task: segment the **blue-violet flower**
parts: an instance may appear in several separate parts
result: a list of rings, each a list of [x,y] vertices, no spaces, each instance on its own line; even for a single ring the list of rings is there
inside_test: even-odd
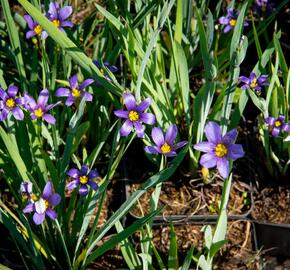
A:
[[[143,122],[147,124],[152,125],[155,123],[155,115],[151,113],[144,113],[145,110],[149,107],[151,103],[151,99],[147,98],[144,100],[137,106],[135,97],[130,93],[126,91],[123,95],[124,103],[127,110],[115,110],[114,113],[117,117],[126,119],[120,130],[120,135],[123,136],[128,136],[128,134],[132,131],[133,127],[135,128],[137,135],[140,139],[144,137],[144,132],[145,128],[142,124]]]
[[[280,133],[281,131],[290,132],[290,125],[286,123],[285,122],[285,116],[279,114],[277,118],[271,117],[267,117],[265,118],[265,122],[269,127],[271,131],[271,133],[273,137],[277,137]]]
[[[48,101],[49,95],[49,93],[47,89],[43,89],[40,93],[37,102],[35,100],[31,95],[25,94],[26,103],[25,108],[31,112],[31,118],[32,120],[39,119],[44,119],[47,123],[51,124],[55,124],[55,118],[50,114],[47,112],[50,110],[54,107],[60,104],[60,102],[54,104],[46,105]]]
[[[48,37],[48,33],[44,30],[43,29],[41,25],[39,25],[37,21],[34,21],[30,15],[24,15],[24,18],[27,23],[28,26],[30,30],[26,33],[26,39],[28,39],[34,37],[34,36],[38,36],[42,39],[46,39]]]
[[[166,131],[165,138],[161,129],[162,128],[155,127],[152,129],[152,133],[151,135],[153,140],[156,145],[157,146],[146,146],[144,150],[148,153],[155,154],[162,154],[166,156],[176,156],[176,154],[175,150],[182,147],[187,144],[187,141],[182,141],[176,144],[174,144],[174,142],[177,136],[177,127],[175,124],[171,125],[170,125]]]
[[[45,186],[41,195],[39,199],[34,193],[31,200],[22,211],[26,213],[34,212],[33,219],[34,223],[37,225],[41,224],[44,220],[46,215],[51,219],[54,220],[57,218],[57,214],[53,208],[52,210],[52,207],[57,205],[60,203],[61,199],[60,195],[56,193],[53,193],[53,185],[51,181],[48,181]]]
[[[227,11],[227,15],[219,18],[219,23],[225,26],[224,30],[222,31],[225,33],[229,32],[229,31],[233,30],[237,22],[237,17],[238,19],[239,12],[231,8],[228,8]],[[244,21],[244,26],[248,26],[248,22],[246,21]]]
[[[71,190],[76,188],[76,187],[80,186],[79,190],[79,194],[82,196],[86,196],[88,193],[88,186],[90,186],[93,190],[97,190],[98,189],[98,185],[97,183],[93,181],[93,179],[99,177],[97,170],[91,170],[89,173],[89,167],[83,164],[80,170],[74,168],[70,169],[67,173],[67,175],[74,179],[74,180],[69,183],[66,187],[67,190]]]
[[[55,94],[58,97],[67,97],[65,104],[68,106],[70,106],[74,103],[77,98],[84,97],[86,101],[92,101],[93,97],[92,94],[87,91],[85,91],[85,88],[94,82],[94,80],[89,78],[89,79],[84,80],[79,87],[77,75],[75,73],[69,80],[70,85],[70,89],[66,88],[58,88]]]
[[[268,76],[266,75],[262,75],[258,77],[257,76],[254,72],[250,73],[250,77],[240,76],[239,79],[240,81],[244,83],[244,84],[241,88],[242,90],[246,90],[246,88],[249,88],[253,90],[258,94],[262,93],[261,92],[262,87],[268,85],[268,82],[266,82],[268,78]]]
[[[244,156],[242,145],[238,144],[234,144],[238,134],[236,129],[233,129],[223,136],[222,135],[220,126],[214,122],[208,122],[205,127],[205,132],[208,142],[201,142],[194,145],[194,149],[198,150],[205,153],[200,157],[200,163],[203,167],[210,168],[217,166],[218,171],[223,178],[227,178],[229,174],[229,170],[230,168],[229,164],[229,160],[235,160]]]
[[[73,27],[73,23],[66,19],[72,14],[72,6],[65,6],[61,8],[60,9],[59,3],[55,2],[50,2],[49,7],[47,14],[48,19],[58,28],[62,31],[64,31],[63,27]]]
[[[98,68],[105,78],[109,81],[111,81],[111,79],[108,74],[104,69],[99,61],[95,60],[93,62]],[[106,62],[103,63],[104,67],[105,67],[110,71],[113,73],[117,72],[118,70],[118,68],[116,66],[108,64],[110,63],[106,61]]]
[[[22,97],[16,97],[16,96],[18,92],[18,88],[15,86],[9,86],[6,93],[6,91],[0,87],[0,99],[1,97],[0,104],[0,111],[1,109],[0,116],[0,121],[2,121],[6,120],[9,113],[10,112],[12,113],[16,120],[23,120],[24,116],[24,115],[23,111],[19,108],[19,105],[24,105],[25,101],[26,100]]]

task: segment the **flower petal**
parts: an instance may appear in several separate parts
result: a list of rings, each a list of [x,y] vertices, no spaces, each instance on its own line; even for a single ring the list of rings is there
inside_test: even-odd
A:
[[[249,85],[250,83],[250,79],[244,76],[240,76],[239,79],[239,81],[243,82]]]
[[[98,174],[97,170],[91,170],[89,174],[89,179],[91,179],[99,177],[99,172]]]
[[[51,181],[48,181],[45,186],[42,193],[42,197],[47,200],[48,200],[52,193],[53,187],[53,185]]]
[[[265,123],[272,126],[275,124],[276,119],[273,117],[266,117],[265,119]]]
[[[23,16],[25,21],[26,21],[28,26],[32,31],[34,28],[34,24],[33,20],[31,16],[26,14],[26,15]]]
[[[91,102],[93,99],[93,95],[87,91],[83,91],[85,92],[82,92],[82,96],[84,96],[85,100],[89,102]]]
[[[144,100],[137,106],[136,111],[139,113],[141,113],[145,110],[150,106],[152,101],[151,102],[151,98],[147,98]]]
[[[287,132],[290,132],[290,125],[288,124],[283,124],[282,127],[283,130]]]
[[[23,210],[23,213],[27,213],[35,211],[34,203],[30,203],[27,205],[26,206]]]
[[[9,86],[7,90],[9,96],[14,98],[16,95],[18,91],[18,87],[11,85],[13,86]]]
[[[205,153],[207,154],[203,154],[200,159],[200,163],[203,167],[210,168],[215,167],[217,164],[217,157],[212,153]]]
[[[62,21],[66,20],[72,13],[72,11],[73,11],[71,6],[65,6],[59,10],[59,19]]]
[[[273,137],[277,137],[280,133],[281,129],[276,127],[274,127],[271,134],[272,134]]]
[[[55,96],[60,97],[65,97],[69,96],[70,92],[70,89],[66,88],[58,88],[56,91]]]
[[[31,30],[32,31],[28,31],[26,34],[26,39],[30,39],[31,38],[34,36],[36,36],[36,33],[35,32]]]
[[[62,27],[68,27],[72,28],[74,25],[72,22],[68,21],[62,21],[60,25]],[[60,30],[63,28],[59,28]]]
[[[36,211],[33,216],[33,220],[36,225],[38,225],[42,224],[45,218],[45,213],[40,214],[39,215]]]
[[[74,75],[69,79],[70,87],[73,88],[77,88],[78,90],[78,78],[76,73],[75,75]]]
[[[48,14],[49,12],[49,18],[52,19],[57,19],[58,17],[57,11],[58,5],[57,7],[56,3],[52,2],[50,2],[49,7]]]
[[[229,161],[225,158],[218,158],[217,161],[217,168],[220,174],[223,178],[227,178],[229,174]]]
[[[47,38],[48,37],[48,33],[45,31],[44,30],[41,34],[41,40],[43,40]]]
[[[9,110],[5,108],[3,108],[3,109],[0,113],[0,121],[2,121],[6,120],[9,113]]]
[[[172,157],[177,155],[178,154],[174,151],[169,152],[164,154],[166,156]]]
[[[223,16],[219,18],[219,23],[224,25],[228,25],[229,23],[229,19],[227,17]]]
[[[81,83],[81,84],[79,88],[81,90],[90,85],[95,82],[93,81],[95,80],[88,78],[90,79],[87,79]]]
[[[125,118],[128,119],[128,116],[129,112],[124,110],[115,110],[114,113],[117,117],[121,118]]]
[[[50,219],[55,220],[57,217],[57,213],[55,212],[56,211],[50,208],[47,208],[47,209],[45,213]]]
[[[170,125],[166,131],[165,140],[169,145],[173,145],[174,141],[175,141],[177,134],[177,126],[175,124],[171,124],[173,125]]]
[[[47,89],[43,89],[40,93],[37,101],[37,104],[43,107],[45,107],[45,106],[47,103],[49,96],[49,91]]]
[[[50,196],[48,202],[49,200],[50,205],[55,206],[59,204],[61,200],[61,196],[59,194],[55,193],[56,194],[53,194]]]
[[[145,146],[144,150],[148,153],[151,154],[158,154],[159,152],[157,147],[155,146]]]
[[[135,128],[137,135],[138,138],[143,138],[144,136],[145,127],[139,122],[134,122],[133,124]]]
[[[285,120],[285,116],[283,115],[278,115],[277,120],[281,122],[284,122]]]
[[[184,146],[189,142],[187,141],[182,141],[178,143],[174,145],[173,145],[172,149],[175,150],[180,148]]]
[[[119,132],[120,134],[120,136],[128,136],[128,134],[132,131],[133,125],[131,121],[130,120],[126,120],[122,126]]]
[[[205,131],[206,137],[207,138],[209,142],[211,142],[215,144],[217,144],[221,142],[221,131],[220,127],[217,123],[213,122],[208,122],[205,127]]]
[[[88,184],[93,190],[97,190],[98,188],[98,184],[95,182],[90,180],[89,179]]]
[[[226,145],[230,145],[234,143],[235,142],[238,135],[237,129],[233,129],[231,130],[225,134],[225,135],[222,139],[222,143]]]
[[[202,152],[213,152],[215,148],[216,145],[214,143],[208,142],[201,142],[196,144],[192,147],[195,149]]]
[[[55,117],[50,114],[45,114],[41,117],[49,124],[53,124],[54,125],[56,121]]]
[[[0,86],[0,98],[5,101],[7,101],[5,100],[9,98],[7,94],[4,90],[4,88],[3,90]]]
[[[76,188],[80,183],[80,181],[78,180],[75,180],[71,181],[71,182],[67,184],[65,189],[68,190],[72,190]]]
[[[140,116],[140,121],[150,125],[154,125],[155,123],[155,115],[151,113],[142,113],[138,116]]]
[[[229,25],[227,25],[224,29],[224,31],[222,32],[227,33],[233,29],[233,27]]]
[[[228,147],[228,158],[234,160],[235,160],[244,156],[245,154],[245,153],[241,144],[233,144]]]
[[[79,170],[78,170],[74,168],[70,169],[67,173],[67,175],[71,177],[76,179],[77,178],[81,175],[80,174]]]
[[[65,106],[69,106],[68,107],[72,105],[75,101],[75,97],[68,97],[66,100],[65,104],[67,105]]]
[[[81,185],[79,190],[79,194],[82,196],[86,196],[88,193],[88,187],[85,185]]]
[[[159,147],[160,147],[164,144],[165,140],[164,142],[164,136],[162,131],[161,128],[157,127],[154,127],[152,130],[152,134],[151,132],[152,138],[155,144]]]
[[[129,92],[125,92],[123,95],[124,103],[128,111],[135,110],[136,110],[136,101],[134,96]]]
[[[86,165],[82,165],[80,171],[80,175],[83,176],[87,176],[88,175],[89,167]]]
[[[24,114],[22,110],[18,107],[14,107],[12,110],[12,113],[16,120],[23,120],[24,118]]]

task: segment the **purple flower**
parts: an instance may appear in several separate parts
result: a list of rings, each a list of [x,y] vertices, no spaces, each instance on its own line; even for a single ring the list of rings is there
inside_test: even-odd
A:
[[[111,65],[107,61],[103,63],[103,66],[101,64],[99,61],[95,60],[93,62],[98,68],[105,78],[109,81],[111,81],[111,80],[106,71],[106,70],[102,69],[104,68],[102,67],[104,66],[113,73],[117,72],[118,70],[117,66]]]
[[[273,137],[277,137],[280,133],[282,130],[286,132],[290,132],[290,125],[286,123],[285,122],[285,116],[281,115],[278,115],[277,119],[273,117],[269,117],[265,118],[265,123],[268,124],[271,131],[271,133]]]
[[[99,175],[97,171],[92,169],[89,173],[89,169],[88,166],[84,165],[83,164],[80,170],[78,170],[74,168],[70,169],[67,173],[67,175],[75,179],[69,183],[66,187],[67,190],[71,190],[76,188],[76,187],[80,186],[79,190],[79,194],[82,196],[86,196],[88,193],[88,185],[94,190],[98,190],[98,185],[97,183],[93,181],[93,179],[98,177]]]
[[[53,185],[51,181],[48,181],[45,186],[41,196],[39,199],[36,195],[32,196],[32,200],[26,206],[23,210],[24,213],[27,213],[34,212],[33,219],[33,220],[36,225],[42,224],[44,220],[46,214],[50,219],[54,220],[57,218],[57,214],[53,208],[52,210],[52,206],[56,206],[60,203],[61,199],[60,195],[56,193],[52,193],[53,191]]]
[[[114,113],[117,117],[126,119],[120,130],[120,135],[123,136],[128,136],[128,134],[132,131],[133,127],[135,128],[137,135],[140,139],[144,137],[144,132],[145,128],[142,124],[143,122],[147,124],[152,125],[155,123],[155,116],[151,113],[144,113],[145,110],[149,107],[151,103],[151,99],[147,98],[141,102],[137,107],[136,102],[136,101],[134,97],[131,93],[127,92],[124,92],[123,97],[125,106],[127,110],[118,110],[114,111]]]
[[[223,25],[225,25],[224,31],[222,32],[226,33],[234,29],[235,25],[236,25],[238,16],[239,16],[239,12],[235,10],[231,9],[233,8],[228,8],[227,11],[227,15],[219,18],[219,23]],[[248,26],[248,22],[245,21],[244,24],[244,26]]]
[[[201,156],[200,163],[203,167],[210,168],[217,166],[218,171],[223,178],[227,178],[229,174],[229,160],[235,160],[244,156],[242,145],[238,144],[234,144],[238,134],[236,129],[233,129],[223,136],[222,137],[220,126],[214,122],[208,122],[205,127],[205,132],[208,142],[201,142],[194,145],[194,149],[207,153]]]
[[[175,124],[171,125],[170,125],[166,131],[165,137],[165,139],[161,128],[155,127],[152,129],[152,133],[151,135],[153,140],[156,145],[157,146],[146,146],[144,150],[148,153],[155,154],[163,154],[166,156],[176,156],[176,154],[175,150],[182,147],[187,144],[187,141],[182,141],[176,144],[174,144],[174,142],[177,136],[177,127]]]
[[[60,104],[59,103],[59,102],[55,104],[46,105],[48,101],[49,95],[49,93],[47,89],[43,89],[40,93],[37,102],[35,100],[31,95],[25,94],[26,103],[25,108],[31,112],[31,118],[32,120],[39,119],[44,119],[47,123],[51,124],[55,124],[55,119],[51,114],[47,113],[50,110],[54,107]]]
[[[246,88],[249,88],[256,91],[257,94],[260,94],[261,92],[262,86],[265,86],[269,84],[265,81],[269,78],[268,77],[267,75],[262,75],[258,77],[257,77],[255,73],[250,73],[250,77],[248,78],[244,76],[240,76],[239,79],[240,81],[244,83],[244,84],[241,88],[241,89],[246,90]]]
[[[43,30],[42,26],[38,24],[38,22],[33,20],[31,16],[27,15],[24,15],[24,18],[27,23],[30,30],[26,33],[26,38],[28,39],[33,37],[34,36],[40,36],[41,39],[46,39],[48,35],[48,33],[44,30]]]
[[[70,89],[66,88],[58,88],[55,95],[58,97],[68,97],[66,100],[65,105],[70,106],[74,103],[77,98],[81,97],[85,97],[86,102],[87,101],[92,101],[93,97],[89,92],[84,90],[84,88],[88,86],[94,82],[94,80],[92,79],[87,79],[81,83],[79,87],[78,82],[77,76],[76,74],[69,79],[70,85]]]
[[[18,92],[18,88],[15,86],[9,86],[6,93],[6,91],[0,87],[0,99],[1,97],[0,104],[0,111],[1,109],[0,116],[0,121],[2,121],[6,120],[9,113],[10,112],[12,113],[16,120],[23,120],[24,116],[24,115],[23,111],[19,108],[19,105],[23,105],[25,101],[23,97],[16,97],[16,96]]]
[[[62,31],[64,31],[63,27],[73,27],[73,23],[67,20],[66,20],[72,13],[72,6],[65,6],[61,8],[60,9],[59,3],[55,2],[50,2],[49,7],[47,14],[48,19],[58,28]]]

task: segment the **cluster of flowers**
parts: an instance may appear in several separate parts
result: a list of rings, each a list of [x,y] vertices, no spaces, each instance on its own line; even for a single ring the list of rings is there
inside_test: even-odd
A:
[[[136,99],[130,92],[125,92],[123,95],[124,103],[127,110],[119,110],[113,111],[117,117],[126,119],[120,130],[120,136],[128,136],[134,128],[138,137],[143,139],[145,127],[141,124],[155,125],[155,115],[151,113],[147,113],[143,112],[151,105],[151,98],[144,99],[137,107]],[[154,146],[145,146],[145,152],[153,154],[162,154],[166,156],[176,156],[175,150],[182,147],[187,144],[187,141],[182,141],[176,144],[174,142],[177,136],[177,127],[174,123],[168,127],[164,138],[162,129],[158,127],[153,127],[151,135],[153,140],[156,145]]]
[[[47,12],[46,11],[46,16],[59,30],[64,31],[64,27],[69,27],[69,28],[73,27],[73,23],[66,19],[72,14],[72,10],[73,11],[71,6],[65,6],[61,8],[60,9],[59,3],[55,2],[51,2],[49,5],[49,8]],[[35,21],[28,15],[24,15],[24,18],[27,23],[30,30],[26,33],[26,37],[27,39],[31,38],[35,36],[39,36],[42,39],[46,39],[48,36],[48,34],[37,21]]]
[[[20,189],[22,196],[29,202],[23,210],[24,213],[29,213],[34,212],[33,218],[34,224],[38,225],[44,222],[46,216],[53,220],[57,219],[57,212],[52,208],[59,204],[61,200],[61,196],[57,193],[53,193],[53,185],[51,181],[48,181],[45,186],[41,195],[39,196],[33,193],[33,183],[29,181],[21,182]],[[89,171],[89,167],[83,164],[80,170],[74,168],[70,169],[67,173],[68,176],[75,179],[66,185],[66,190],[72,190],[79,187],[79,194],[82,196],[86,196],[88,193],[88,185],[94,190],[98,190],[98,184],[93,180],[99,176],[98,171],[94,170]]]

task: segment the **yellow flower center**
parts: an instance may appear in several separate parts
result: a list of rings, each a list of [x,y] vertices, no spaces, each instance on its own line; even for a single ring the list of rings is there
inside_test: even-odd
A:
[[[46,210],[49,206],[49,202],[46,200],[44,200],[45,208]]]
[[[34,193],[31,195],[31,199],[35,202],[39,199],[38,198]]]
[[[282,125],[282,123],[278,120],[274,122],[276,123],[274,124],[276,128],[277,127],[278,127]]]
[[[43,110],[41,108],[37,108],[39,109],[34,110],[34,113],[36,117],[41,118],[44,114]]]
[[[223,144],[217,144],[216,148],[215,149],[215,153],[217,157],[225,157],[223,156],[227,155],[228,151],[227,147]]]
[[[41,34],[43,29],[42,28],[40,25],[38,25],[34,28],[34,32],[38,35],[40,35]]]
[[[233,28],[236,24],[236,20],[235,19],[231,19],[229,23]]]
[[[88,177],[86,176],[81,176],[79,180],[81,184],[87,184],[88,180]]]
[[[139,120],[139,114],[135,111],[131,110],[133,111],[130,111],[128,116],[130,121],[135,121]]]
[[[100,72],[101,72],[103,76],[105,73],[103,68],[100,68]]]
[[[56,26],[58,29],[60,25],[60,21],[58,20],[54,20],[51,22],[55,25],[53,26]]]
[[[13,98],[9,98],[8,100],[7,98],[5,105],[10,109],[14,108],[15,106],[15,100]]]
[[[75,97],[79,97],[81,93],[80,90],[76,89],[77,88],[72,88],[72,96]]]
[[[167,154],[167,153],[171,152],[171,146],[169,145],[165,142],[161,147],[160,150],[161,148],[162,153]]]
[[[258,86],[257,79],[258,78],[254,78],[251,82],[250,86],[253,88]]]

